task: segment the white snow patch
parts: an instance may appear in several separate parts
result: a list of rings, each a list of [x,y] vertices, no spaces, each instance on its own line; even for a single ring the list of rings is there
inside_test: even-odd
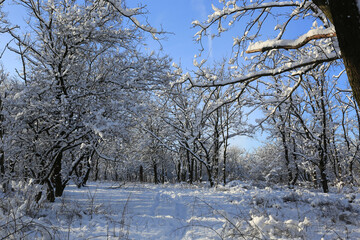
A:
[[[49,234],[56,239],[206,239],[356,239],[360,239],[360,194],[357,189],[349,193],[330,193],[326,194],[301,188],[293,190],[280,187],[275,188],[265,187],[260,184],[253,184],[240,181],[233,181],[224,187],[210,188],[203,186],[192,186],[185,184],[169,184],[161,185],[132,183],[119,185],[119,183],[91,183],[86,187],[79,189],[74,184],[67,187],[63,197],[57,199],[55,203],[47,205],[36,214],[32,221],[37,223],[30,226],[37,227],[37,231],[29,227],[28,239],[51,239],[45,234]],[[0,208],[0,226],[4,226],[3,213]],[[15,213],[20,217],[23,206]]]

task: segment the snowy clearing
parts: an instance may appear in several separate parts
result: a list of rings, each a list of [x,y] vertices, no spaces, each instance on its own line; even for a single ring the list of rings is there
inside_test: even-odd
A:
[[[354,189],[342,189],[342,193],[333,193],[327,194],[301,189],[290,190],[285,188],[271,189],[235,181],[224,187],[211,188],[181,184],[169,184],[161,185],[132,183],[121,185],[117,183],[91,183],[86,187],[79,189],[74,184],[67,187],[64,196],[52,204],[46,203],[40,211],[35,213],[27,230],[27,239],[315,239],[360,239],[360,193],[354,193]],[[3,238],[6,231],[1,230]],[[1,219],[1,227],[5,227]]]

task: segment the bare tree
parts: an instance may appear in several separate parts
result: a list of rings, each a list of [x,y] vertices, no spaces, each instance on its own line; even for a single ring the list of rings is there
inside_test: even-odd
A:
[[[94,155],[101,158],[112,159],[101,152],[102,149],[110,149],[103,146],[112,135],[120,139],[126,134],[127,125],[131,125],[132,113],[136,107],[135,102],[143,100],[141,95],[136,91],[151,91],[166,81],[164,69],[168,66],[168,58],[142,54],[137,50],[143,39],[143,30],[155,35],[159,32],[147,25],[141,25],[135,17],[144,13],[140,9],[127,9],[123,2],[111,1],[53,1],[49,2],[20,0],[19,4],[28,11],[28,34],[23,34],[17,30],[11,30],[10,33],[19,47],[10,49],[21,56],[26,67],[21,75],[25,83],[23,92],[19,93],[18,106],[12,114],[18,114],[17,139],[14,145],[24,145],[17,163],[25,173],[25,177],[31,177],[47,187],[48,200],[54,201],[55,197],[61,196],[67,183],[73,175],[77,176],[80,185],[87,181],[91,166],[90,162]]]
[[[202,38],[211,33],[211,29],[216,26],[218,34],[211,37],[220,35],[235,25],[244,26],[242,35],[234,37],[233,50],[233,56],[228,62],[235,66],[239,66],[239,70],[233,72],[235,77],[231,80],[224,81],[198,82],[192,81],[195,86],[213,86],[234,85],[240,83],[248,83],[263,77],[281,75],[291,76],[303,74],[322,63],[333,62],[343,58],[347,73],[356,101],[360,104],[360,76],[359,72],[360,66],[360,48],[357,44],[360,40],[359,20],[360,16],[357,0],[341,1],[333,0],[327,1],[323,0],[281,1],[265,1],[261,0],[251,1],[228,1],[224,0],[221,7],[213,6],[214,13],[210,15],[205,22],[194,21],[193,25],[199,29],[195,36],[200,43]],[[284,39],[291,26],[299,25],[302,19],[312,21],[313,25],[306,33],[293,40]],[[268,24],[273,24],[274,29],[279,31],[275,36],[268,33]],[[243,64],[239,57],[250,53],[250,59]],[[269,40],[261,38],[264,32]],[[185,80],[190,76],[184,76]]]

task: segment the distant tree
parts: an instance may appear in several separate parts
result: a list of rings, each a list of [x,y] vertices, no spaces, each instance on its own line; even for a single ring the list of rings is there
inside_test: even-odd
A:
[[[206,171],[208,180],[211,186],[219,182],[222,173],[224,183],[226,183],[226,169],[227,149],[231,138],[244,133],[247,125],[243,123],[244,117],[242,104],[235,104],[232,88],[225,88],[217,87],[202,89],[195,88],[185,91],[188,87],[186,83],[181,84],[175,84],[173,88],[166,94],[169,112],[169,117],[164,121],[174,128],[179,146],[179,152],[184,160],[178,163],[178,170],[182,169],[188,177],[188,182],[192,183],[201,177],[203,168]],[[228,74],[225,62],[212,67],[204,68],[199,71],[194,73],[196,79],[200,81],[210,81],[215,78],[224,80],[231,77]],[[181,68],[175,65],[175,75],[181,73]]]

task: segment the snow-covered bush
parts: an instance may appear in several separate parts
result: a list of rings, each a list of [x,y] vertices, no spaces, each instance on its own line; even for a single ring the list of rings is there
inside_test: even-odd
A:
[[[45,204],[46,197],[45,193],[41,194],[42,198],[38,199],[39,193],[43,192],[42,186],[37,184],[36,184],[31,180],[27,182],[23,181],[10,181],[7,187],[8,191],[4,192],[0,194],[0,239],[24,239],[29,233],[44,235],[48,234],[48,230],[45,229],[42,224],[37,221],[36,218],[39,214],[40,209]]]

